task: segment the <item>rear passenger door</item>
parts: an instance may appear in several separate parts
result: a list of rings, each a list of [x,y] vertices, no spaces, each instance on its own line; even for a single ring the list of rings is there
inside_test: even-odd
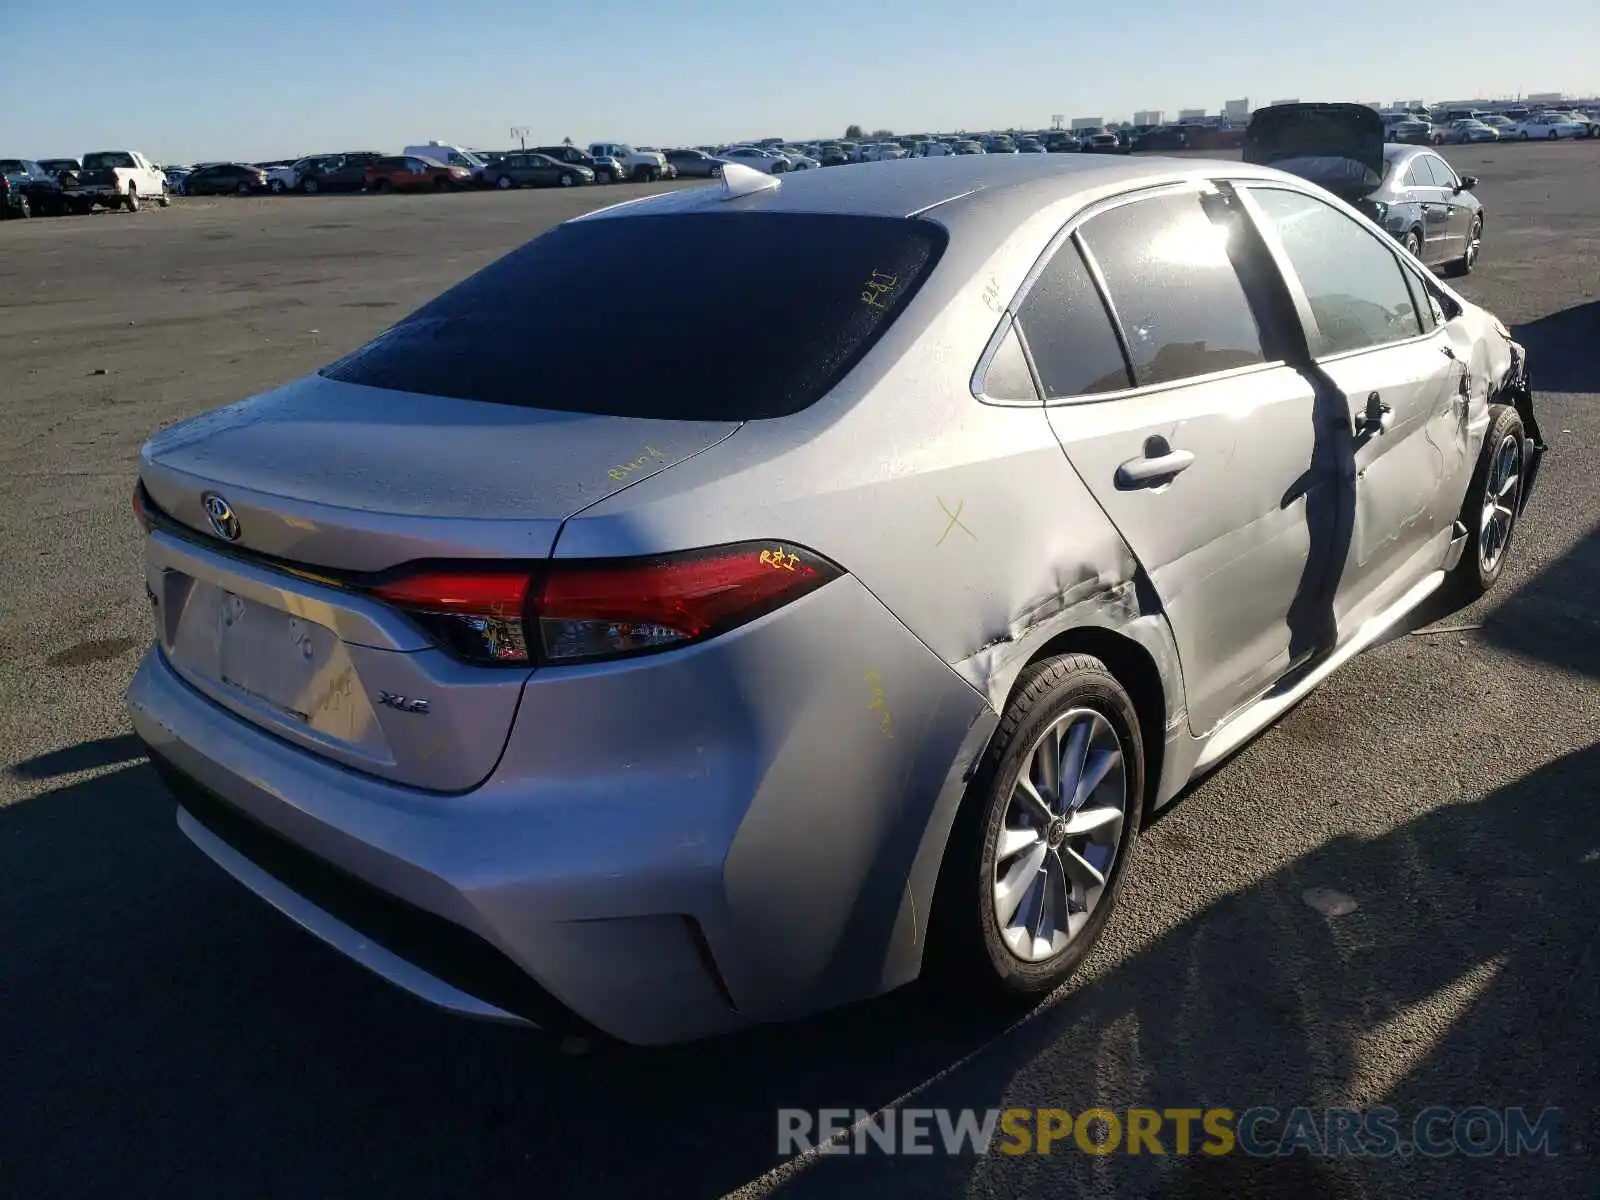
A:
[[[1439,567],[1457,512],[1457,481],[1467,457],[1465,371],[1457,349],[1419,274],[1403,266],[1391,243],[1318,197],[1289,188],[1253,183],[1244,192],[1262,217],[1264,235],[1285,264],[1285,273],[1302,313],[1307,342],[1316,366],[1343,395],[1352,441],[1355,510],[1348,551],[1340,563],[1335,608],[1342,637]]]
[[[1119,201],[1092,213],[1061,243],[1022,299],[1017,321],[1054,430],[1071,463],[1135,553],[1166,610],[1180,652],[1192,731],[1203,734],[1329,642],[1318,614],[1336,495],[1330,458],[1314,427],[1315,394],[1309,381],[1285,360],[1287,296],[1236,201],[1209,187],[1187,186]]]

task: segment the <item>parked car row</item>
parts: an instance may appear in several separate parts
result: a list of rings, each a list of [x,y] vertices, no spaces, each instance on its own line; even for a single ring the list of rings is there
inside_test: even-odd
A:
[[[1420,110],[1385,113],[1381,117],[1388,140],[1403,144],[1467,144],[1504,141],[1556,140],[1600,137],[1600,120],[1579,110],[1547,108],[1536,112],[1514,109],[1502,113],[1475,109],[1448,108],[1434,111]]]

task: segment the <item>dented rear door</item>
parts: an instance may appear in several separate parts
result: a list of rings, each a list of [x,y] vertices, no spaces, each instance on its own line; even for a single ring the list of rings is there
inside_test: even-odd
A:
[[[1202,190],[1189,187],[1121,204],[1092,216],[1056,254],[1057,279],[1027,295],[1020,318],[1048,400],[1047,417],[1071,463],[1138,558],[1166,609],[1180,652],[1192,730],[1204,733],[1299,661],[1327,644],[1328,606],[1323,570],[1330,552],[1337,502],[1329,456],[1313,421],[1319,403],[1311,382],[1274,352],[1280,339],[1242,270],[1232,217],[1219,222]],[[1074,352],[1054,367],[1047,340],[1053,329],[1075,340]],[[1117,328],[1127,353],[1120,375],[1106,347],[1117,345]],[[1107,367],[1076,375],[1070,365],[1097,356]],[[1099,273],[1104,300],[1090,280]]]

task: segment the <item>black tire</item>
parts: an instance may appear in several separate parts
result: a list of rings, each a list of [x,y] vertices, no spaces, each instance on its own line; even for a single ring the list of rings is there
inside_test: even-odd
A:
[[[499,190],[509,190],[516,186],[514,180],[508,175],[502,174],[495,180],[495,187]]]
[[[127,211],[131,213],[138,212],[140,205],[140,198],[137,188],[134,184],[130,183],[123,204]]]
[[[1096,942],[1109,919],[1137,839],[1143,810],[1144,758],[1137,712],[1125,689],[1099,658],[1071,653],[1042,660],[1025,668],[959,811],[947,845],[931,917],[930,966],[953,985],[976,992],[979,998],[1015,1004],[1043,997],[1067,978]],[[1105,874],[1106,883],[1084,926],[1053,957],[1029,962],[1017,956],[1002,937],[995,911],[996,845],[1018,781],[1037,742],[1054,723],[1073,709],[1087,709],[1103,718],[1115,732],[1123,754],[1125,800],[1120,836]]]
[[[1527,141],[1531,139],[1531,136],[1526,129],[1520,133],[1520,140]]]
[[[452,179],[445,177],[437,177],[434,186],[436,192],[446,192],[455,190],[455,185]]]
[[[304,195],[313,195],[318,193],[320,189],[320,185],[318,181],[315,177],[309,177],[301,182],[300,189]]]
[[[720,165],[711,167],[709,174],[711,178],[721,178],[723,174],[723,169]]]
[[[170,206],[171,200],[170,194],[164,191],[157,199],[158,206],[162,208],[166,208]]]
[[[1422,254],[1422,241],[1419,233],[1415,230],[1410,230],[1401,239],[1403,247],[1414,257],[1420,261]]]
[[[16,215],[20,219],[30,219],[33,215],[32,207],[29,198],[25,195],[18,195],[15,210]]]
[[[1461,258],[1453,261],[1449,267],[1449,274],[1456,277],[1465,276],[1472,272],[1481,253],[1481,242],[1483,225],[1481,216],[1475,216],[1469,232],[1466,251]]]
[[[379,178],[373,185],[371,190],[375,193],[381,195],[389,193],[392,189],[392,182],[385,178]]]
[[[249,183],[241,181],[236,188],[236,194],[241,197],[245,197],[251,195],[251,188]]]
[[[578,182],[576,176],[570,172],[564,172],[559,178],[560,187],[569,188],[573,186]]]
[[[1552,141],[1559,140],[1559,134],[1557,130],[1553,129],[1547,134],[1547,139]]]
[[[269,184],[269,191],[274,195],[283,195],[288,189],[284,182],[280,179],[272,179]]]
[[[1525,429],[1515,408],[1496,403],[1490,407],[1490,424],[1459,518],[1468,532],[1467,543],[1450,581],[1460,598],[1470,601],[1487,593],[1501,577],[1512,544],[1521,506],[1527,467],[1527,445]],[[1484,535],[1489,526],[1489,490],[1504,491],[1505,456],[1511,457],[1514,483],[1497,501],[1510,517],[1489,540]]]

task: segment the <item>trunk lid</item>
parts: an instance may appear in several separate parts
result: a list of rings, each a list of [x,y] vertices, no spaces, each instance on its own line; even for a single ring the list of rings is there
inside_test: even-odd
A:
[[[316,376],[176,425],[152,438],[142,451],[141,476],[156,506],[183,525],[209,537],[214,533],[201,496],[210,491],[223,497],[238,521],[237,548],[313,566],[371,573],[421,558],[544,558],[564,520],[622,488],[725,440],[740,426],[734,421],[671,421],[544,410],[382,389]]]
[[[1271,106],[1255,111],[1245,132],[1243,156],[1245,162],[1270,166],[1307,179],[1347,199],[1363,197],[1381,184],[1384,171],[1384,131],[1381,117],[1370,106],[1354,103],[1298,103]]]
[[[724,440],[739,428],[736,422],[681,422],[557,412],[406,393],[314,377],[173,427],[148,442],[141,456],[141,481],[159,516],[146,548],[146,582],[164,658],[192,687],[245,720],[317,755],[402,784],[439,791],[464,791],[483,781],[501,756],[530,667],[474,666],[451,657],[406,616],[363,592],[317,578],[317,570],[368,573],[423,559],[541,559],[549,556],[563,520],[606,496]]]

